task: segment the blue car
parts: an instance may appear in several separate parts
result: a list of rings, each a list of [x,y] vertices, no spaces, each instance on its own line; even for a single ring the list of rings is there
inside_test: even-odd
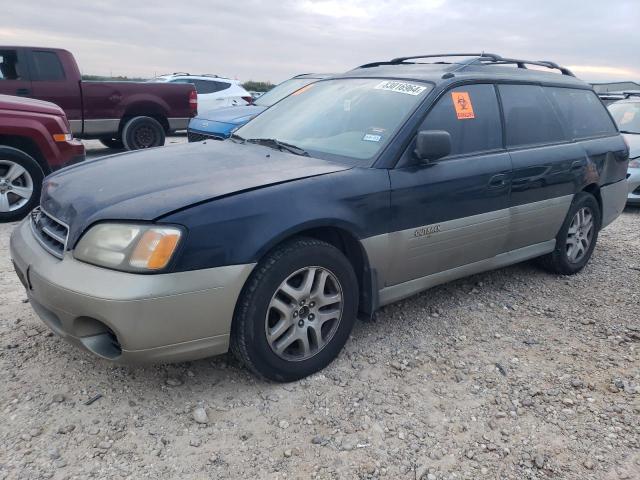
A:
[[[253,105],[226,107],[203,112],[191,120],[188,126],[188,142],[197,142],[212,138],[222,140],[228,138],[234,129],[245,124],[254,117],[295,91],[321,79],[329,77],[329,74],[302,74],[285,81],[256,99]]]
[[[345,346],[357,318],[370,319],[378,308],[448,281],[535,258],[546,269],[565,276],[582,271],[594,252],[600,230],[616,219],[626,205],[629,149],[605,107],[589,85],[575,78],[570,71],[551,62],[519,60],[483,53],[461,61],[470,54],[449,54],[451,61],[430,63],[431,56],[400,58],[368,64],[341,75],[317,81],[283,99],[234,132],[229,140],[193,143],[121,154],[61,169],[44,180],[39,206],[12,232],[10,256],[33,309],[55,334],[95,355],[118,363],[186,361],[232,351],[243,364],[261,376],[278,381],[294,381],[326,367]],[[604,263],[602,259],[589,268],[594,281]],[[525,68],[526,64],[561,72],[554,73]]]

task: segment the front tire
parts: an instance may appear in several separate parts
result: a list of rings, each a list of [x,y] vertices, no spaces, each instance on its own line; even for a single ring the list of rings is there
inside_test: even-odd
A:
[[[10,147],[0,147],[0,222],[7,222],[20,220],[38,204],[44,175],[42,169],[35,159],[23,151]]]
[[[145,116],[139,116],[131,119],[126,123],[122,131],[122,139],[124,147],[128,150],[136,150],[163,146],[165,142],[165,131],[161,124],[154,118]]]
[[[556,246],[553,252],[540,258],[540,264],[546,269],[554,273],[566,275],[572,275],[581,271],[590,259],[596,244],[601,224],[601,214],[599,205],[594,196],[586,192],[581,192],[576,195],[568,212],[564,222],[556,238]]]
[[[351,264],[339,250],[330,244],[311,238],[298,238],[278,246],[260,262],[247,282],[237,305],[232,328],[231,350],[242,363],[255,373],[268,379],[281,382],[295,381],[323,369],[339,354],[349,336],[356,318],[358,306],[358,283]]]

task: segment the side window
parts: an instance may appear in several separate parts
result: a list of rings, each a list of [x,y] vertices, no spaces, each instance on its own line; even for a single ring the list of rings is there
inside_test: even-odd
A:
[[[0,50],[0,81],[5,80],[19,80],[24,79],[25,76],[22,71],[22,65],[19,65],[17,51],[15,50]]]
[[[222,89],[217,85],[221,82],[210,81],[204,80],[195,80],[194,82],[196,90],[200,94],[208,94],[216,92]]]
[[[557,107],[566,125],[568,125],[569,132],[574,139],[578,139],[617,133],[616,129],[605,108],[594,92],[587,90],[553,87],[545,87],[545,89]]]
[[[490,84],[477,84],[458,87],[447,92],[442,96],[428,114],[420,128],[422,130],[444,130],[450,133],[452,142],[452,150],[451,155],[467,154],[498,149],[502,147],[502,129],[498,105],[494,86]]]
[[[498,85],[503,107],[506,131],[506,140],[507,146],[518,146],[560,142],[566,140],[562,123],[546,94],[542,87],[535,85]]]
[[[32,55],[34,67],[33,80],[38,81],[57,81],[64,80],[65,78],[64,70],[56,52],[46,51],[33,51]]]

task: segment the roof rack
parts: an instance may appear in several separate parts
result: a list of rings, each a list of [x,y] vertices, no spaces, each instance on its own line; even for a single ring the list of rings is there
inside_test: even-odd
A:
[[[533,65],[540,66],[551,69],[557,69],[564,75],[575,77],[575,75],[568,69],[550,61],[533,61],[529,60],[508,58],[495,54],[482,52],[483,53],[456,53],[434,54],[400,57],[395,58],[389,61],[375,62],[363,65],[358,68],[368,68],[383,65],[393,65],[417,62],[407,62],[411,60],[430,58],[457,57],[473,57],[463,62],[459,62],[461,66],[459,70],[471,65],[476,64],[509,65],[517,65],[518,68],[526,69],[528,65]],[[450,63],[448,62],[433,62],[436,63]]]
[[[602,98],[608,98],[627,99],[632,96],[640,96],[640,90],[630,90],[626,91],[619,91],[601,92],[596,94]]]

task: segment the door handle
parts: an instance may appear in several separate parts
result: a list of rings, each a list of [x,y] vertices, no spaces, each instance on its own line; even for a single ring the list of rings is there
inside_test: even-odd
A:
[[[30,94],[30,90],[27,88],[18,88],[16,91],[16,95],[21,96],[26,96]]]
[[[497,174],[492,177],[489,181],[488,186],[490,188],[502,188],[506,186],[508,182],[508,175],[504,174]]]

